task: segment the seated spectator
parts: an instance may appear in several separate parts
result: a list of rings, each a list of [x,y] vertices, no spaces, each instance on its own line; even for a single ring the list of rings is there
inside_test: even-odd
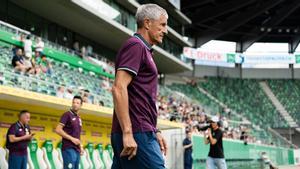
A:
[[[47,59],[46,55],[43,54],[40,59],[37,60],[37,65],[38,69],[44,73],[46,73],[50,75],[52,74],[52,66],[51,64]]]
[[[64,86],[60,86],[60,88],[59,86],[56,92],[56,96],[60,98],[65,98],[65,90]]]
[[[23,56],[22,49],[19,49],[19,47],[16,51],[16,55],[13,56],[12,62],[12,66],[13,66],[15,70],[20,71],[25,73],[26,72],[31,72],[32,70],[30,69],[32,68],[25,65]]]
[[[35,47],[35,52],[39,52],[40,54],[41,55],[42,55],[44,47],[44,43],[41,38],[42,37],[38,37],[36,38]]]
[[[67,89],[64,95],[64,98],[71,100],[72,100],[74,96],[73,91],[71,88],[67,88]]]
[[[90,103],[91,105],[92,101],[90,97],[90,93],[89,90],[82,90],[84,91],[82,97],[84,103]]]
[[[102,82],[101,87],[101,88],[108,91],[111,91],[111,88],[109,82],[109,80],[106,76]]]

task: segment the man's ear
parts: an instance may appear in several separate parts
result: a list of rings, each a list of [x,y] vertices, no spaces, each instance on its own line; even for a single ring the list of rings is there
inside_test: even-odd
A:
[[[148,30],[149,30],[151,23],[149,18],[145,18],[144,21],[144,27]]]

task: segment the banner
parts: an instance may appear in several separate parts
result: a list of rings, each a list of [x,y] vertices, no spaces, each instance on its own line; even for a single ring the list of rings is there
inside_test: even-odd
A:
[[[291,54],[243,54],[244,60],[243,64],[291,64],[295,63],[295,56]]]
[[[195,59],[195,64],[200,65],[216,66],[227,67],[234,67],[235,65],[235,60],[236,54],[234,53],[227,53],[215,52],[198,49],[186,47],[184,47],[183,54],[184,57],[192,59]]]

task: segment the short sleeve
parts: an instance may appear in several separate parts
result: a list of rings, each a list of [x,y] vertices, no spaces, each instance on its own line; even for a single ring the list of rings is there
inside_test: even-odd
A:
[[[16,132],[15,129],[16,128],[15,125],[11,125],[10,128],[9,128],[7,133],[9,134],[7,135],[15,135]]]
[[[190,143],[190,141],[186,139],[184,139],[183,144],[183,146],[191,144]]]
[[[60,124],[65,125],[66,125],[69,119],[69,115],[66,113],[65,113],[61,116],[60,120]]]
[[[219,130],[219,131],[216,132],[214,138],[218,141],[222,138],[223,132]]]
[[[120,51],[119,55],[117,59],[117,70],[124,70],[135,76],[138,74],[143,58],[143,48],[142,44],[135,42],[137,43],[132,43],[124,47],[124,49]]]

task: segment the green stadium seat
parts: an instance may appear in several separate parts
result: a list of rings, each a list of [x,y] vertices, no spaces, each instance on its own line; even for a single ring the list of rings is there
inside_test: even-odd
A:
[[[29,143],[28,150],[29,148],[28,155],[28,162],[31,169],[46,169],[50,167],[51,166],[47,166],[46,162],[44,160],[44,155],[42,151],[38,146],[37,140],[35,139],[34,139]]]
[[[81,155],[80,159],[80,163],[79,168],[82,169],[90,169],[94,166],[93,165],[90,160],[88,156],[88,152],[86,151],[84,151],[83,155]]]
[[[8,169],[7,154],[6,150],[4,148],[0,147],[0,169]]]
[[[52,167],[49,169],[61,169],[63,168],[62,161],[59,160],[59,158],[57,150],[54,149],[53,144],[51,140],[46,140],[43,145],[43,148],[42,149],[45,156],[45,161],[47,162],[48,166]]]
[[[108,169],[106,166],[104,159],[103,151],[104,151],[103,149],[103,145],[101,144],[97,144],[96,147],[95,153],[95,157],[97,158],[100,163],[101,169]]]

